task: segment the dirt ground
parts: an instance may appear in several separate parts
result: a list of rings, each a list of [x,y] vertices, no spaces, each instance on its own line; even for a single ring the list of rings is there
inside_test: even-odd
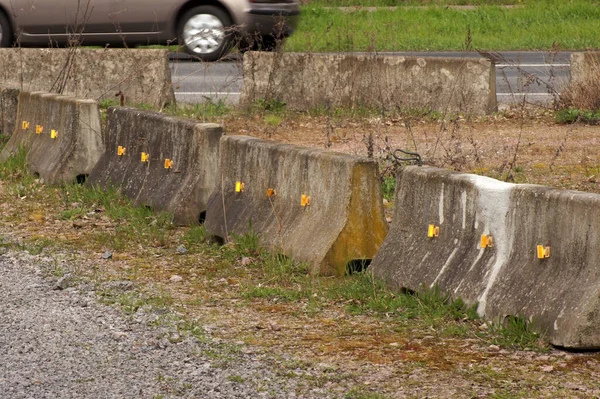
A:
[[[248,118],[232,118],[222,120],[228,134],[245,134],[274,140],[366,156],[368,152],[368,136],[372,135],[374,156],[383,160],[390,151],[398,148],[418,152],[423,158],[425,164],[488,176],[510,182],[549,185],[553,187],[595,192],[600,192],[600,153],[597,149],[600,142],[600,127],[579,124],[561,125],[554,122],[552,112],[541,110],[509,111],[500,114],[471,120],[460,118],[456,120],[442,121],[419,118],[389,118],[373,117],[357,118],[313,117],[299,114],[289,118],[274,119],[268,116]],[[386,172],[386,163],[382,161],[382,171]]]

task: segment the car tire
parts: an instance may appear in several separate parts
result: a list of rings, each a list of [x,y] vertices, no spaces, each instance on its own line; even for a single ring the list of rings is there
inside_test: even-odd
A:
[[[11,27],[9,22],[5,15],[0,11],[0,47],[10,47],[13,42],[13,35]]]
[[[180,44],[188,54],[203,61],[213,62],[219,59],[226,55],[231,49],[234,35],[232,22],[228,14],[223,10],[214,6],[199,6],[191,9],[186,12],[181,19],[178,29],[178,36]]]

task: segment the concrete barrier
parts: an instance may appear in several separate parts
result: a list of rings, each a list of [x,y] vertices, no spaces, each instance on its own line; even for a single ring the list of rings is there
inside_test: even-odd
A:
[[[546,333],[552,344],[573,349],[600,349],[600,272],[600,233],[596,228],[600,219],[600,195],[553,189],[541,186],[508,184],[484,177],[456,173],[434,168],[406,167],[398,176],[393,223],[389,234],[372,263],[374,273],[396,288],[402,287],[416,290],[436,286],[455,297],[460,297],[470,304],[477,304],[480,315],[493,319],[517,314],[533,322],[533,326]]]
[[[215,124],[201,124],[196,121],[173,117],[158,113],[123,107],[110,107],[107,113],[107,151],[89,176],[88,184],[104,187],[116,187],[137,203],[149,206],[157,210],[172,212],[176,223],[182,225],[197,224],[204,215],[208,199],[216,185],[218,177],[217,171],[219,159],[219,140],[223,133],[222,127]],[[142,161],[142,153],[148,154],[148,158]]]
[[[571,54],[570,59],[571,69],[570,67],[571,75],[571,83],[585,84],[591,80],[595,80],[600,72],[600,52],[594,51],[587,52],[576,52]]]
[[[20,91],[16,89],[4,87],[0,87],[0,136],[11,136],[15,127],[18,108],[18,99]]]
[[[0,84],[18,88],[29,91],[45,91],[70,95],[80,98],[89,98],[97,100],[109,99],[118,100],[115,96],[119,91],[124,92],[127,104],[136,104],[143,103],[158,107],[175,102],[172,84],[167,50],[135,49],[62,49],[2,48],[0,52]]]
[[[285,102],[289,108],[304,110],[316,107],[354,107],[359,106],[390,110],[424,109],[442,112],[460,112],[472,114],[485,114],[497,110],[495,65],[487,59],[457,58],[413,57],[381,55],[331,54],[309,54],[249,52],[244,55],[244,87],[241,101],[247,103],[262,99],[275,99]]]
[[[313,271],[328,274],[343,274],[349,262],[370,259],[375,255],[387,232],[387,226],[384,219],[381,190],[376,161],[363,158],[267,141],[245,136],[224,136],[221,140],[221,183],[210,197],[205,225],[208,233],[224,239],[233,234],[244,234],[251,229],[260,235],[262,246],[302,261],[311,263]]]
[[[51,93],[21,91],[18,102],[18,110],[15,129],[10,139],[0,154],[0,162],[5,160],[21,147],[26,148],[28,165],[31,171],[38,174],[48,183],[71,182],[76,178],[81,180],[88,175],[104,151],[104,142],[102,137],[100,115],[97,102],[93,100],[83,100]]]

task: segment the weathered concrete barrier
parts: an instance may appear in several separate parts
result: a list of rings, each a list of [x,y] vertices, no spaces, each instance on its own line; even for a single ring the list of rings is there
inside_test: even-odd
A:
[[[81,98],[89,98],[97,100],[108,99],[116,99],[116,93],[123,91],[127,105],[143,103],[158,107],[175,102],[172,84],[167,50],[133,49],[62,49],[4,48],[0,50],[0,84],[18,88],[29,91],[43,91],[66,94]]]
[[[460,297],[470,304],[477,303],[480,315],[490,318],[502,318],[509,315],[519,315],[533,322],[534,326],[547,334],[552,344],[575,349],[600,348],[600,257],[600,233],[596,228],[600,220],[600,195],[553,189],[541,186],[508,184],[484,177],[457,173],[429,167],[408,167],[398,174],[393,224],[389,234],[372,264],[375,274],[397,288],[419,289],[436,286],[455,297]]]
[[[379,55],[247,52],[244,56],[244,87],[241,101],[247,103],[262,99],[276,99],[285,102],[289,108],[304,110],[315,107],[352,107],[359,106],[390,110],[425,109],[443,112],[461,112],[473,114],[485,114],[496,110],[495,65],[487,59],[457,58],[410,57]]]
[[[387,233],[387,226],[384,219],[381,190],[376,162],[363,158],[267,141],[245,136],[224,136],[221,140],[221,181],[209,200],[206,224],[207,233],[226,239],[232,234],[245,234],[251,229],[260,235],[262,245],[274,251],[312,264],[313,271],[328,274],[343,274],[348,264],[353,261],[372,259]]]
[[[18,108],[18,104],[19,90],[5,87],[0,87],[0,136],[11,136],[14,131]]]
[[[572,53],[570,59],[571,69],[571,83],[581,84],[592,80],[596,80],[598,75],[600,72],[600,52],[596,51],[590,51],[588,52],[578,52]]]
[[[38,174],[48,183],[71,182],[75,179],[83,179],[92,169],[104,151],[104,142],[102,137],[99,107],[95,100],[83,100],[72,97],[42,92],[29,92],[21,91],[18,102],[18,110],[15,129],[10,139],[0,154],[0,162],[5,160],[23,146],[27,151],[27,162],[31,171]]]
[[[137,203],[149,206],[157,210],[172,212],[176,223],[182,225],[197,224],[204,214],[209,196],[218,183],[219,140],[224,130],[217,124],[201,124],[196,121],[173,117],[158,113],[123,107],[110,107],[107,113],[107,150],[90,175],[87,183],[102,187],[116,187]]]

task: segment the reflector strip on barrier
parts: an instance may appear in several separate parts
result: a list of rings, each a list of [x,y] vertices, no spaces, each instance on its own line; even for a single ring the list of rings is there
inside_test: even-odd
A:
[[[311,197],[307,195],[303,194],[302,193],[301,200],[301,205],[302,207],[306,207],[311,205]]]
[[[244,192],[245,186],[245,184],[243,182],[239,181],[237,181],[235,185],[235,192],[237,193]]]
[[[438,237],[439,235],[439,226],[436,226],[432,224],[431,223],[428,227],[428,230],[427,237],[430,238]]]
[[[484,248],[493,247],[493,237],[490,235],[482,235],[481,238],[481,248]]]
[[[549,258],[550,256],[550,246],[543,247],[545,246],[542,245],[538,245],[537,248],[537,255],[538,259],[542,259]]]

